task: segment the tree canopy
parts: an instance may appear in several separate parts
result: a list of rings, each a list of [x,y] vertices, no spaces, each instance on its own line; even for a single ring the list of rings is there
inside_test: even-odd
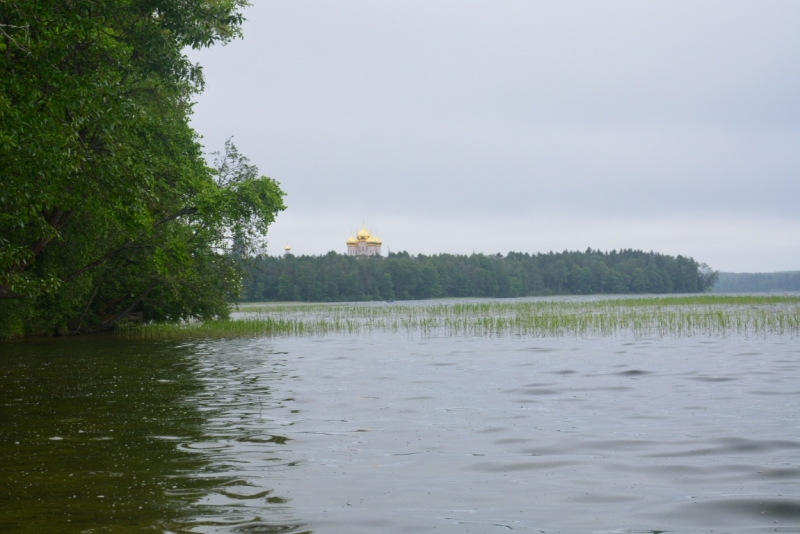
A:
[[[203,87],[202,69],[189,61],[183,50],[225,43],[241,35],[243,0],[5,0],[0,3],[0,279],[0,337],[103,329],[137,311],[152,319],[224,316],[240,289],[240,270],[229,252],[233,242],[241,254],[254,250],[279,211],[285,208],[279,183],[261,175],[229,140],[214,169],[207,164],[197,135],[189,125],[193,98]]]
[[[251,263],[243,295],[247,301],[354,301],[388,299],[418,299],[444,297],[515,297],[533,295],[619,293],[691,293],[709,291],[717,280],[717,273],[692,258],[632,250],[604,252],[589,248],[585,251],[538,254],[510,253],[506,256],[474,254],[468,256],[447,254],[413,256],[403,252],[383,257],[352,257],[331,252],[324,256],[278,257],[261,256]]]

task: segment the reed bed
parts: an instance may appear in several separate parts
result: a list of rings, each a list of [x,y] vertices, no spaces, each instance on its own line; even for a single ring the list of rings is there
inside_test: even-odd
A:
[[[266,304],[242,306],[232,319],[191,323],[146,324],[119,328],[118,335],[128,338],[143,339],[230,338],[247,337],[355,335],[377,332],[398,332],[409,335],[434,336],[516,336],[525,337],[598,336],[675,337],[698,335],[776,335],[796,337],[800,332],[800,296],[733,296],[699,295],[677,297],[578,299],[548,300],[544,299],[465,301],[425,301],[394,303],[326,304]]]

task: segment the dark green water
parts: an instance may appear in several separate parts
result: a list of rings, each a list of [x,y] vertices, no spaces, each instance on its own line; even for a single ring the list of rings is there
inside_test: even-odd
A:
[[[203,497],[212,490],[241,484],[236,478],[219,472],[200,448],[185,446],[209,441],[203,434],[203,422],[210,416],[194,402],[205,388],[197,373],[196,346],[165,343],[123,343],[111,337],[92,337],[80,339],[42,340],[0,345],[0,471],[0,532],[178,532],[203,528]]]

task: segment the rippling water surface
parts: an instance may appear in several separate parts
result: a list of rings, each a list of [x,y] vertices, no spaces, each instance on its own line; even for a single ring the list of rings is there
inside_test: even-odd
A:
[[[800,532],[800,341],[791,337],[585,338],[415,338],[383,333],[356,337],[339,336],[177,343],[135,343],[106,338],[35,341],[2,345],[0,530],[7,532],[343,532],[625,532]]]

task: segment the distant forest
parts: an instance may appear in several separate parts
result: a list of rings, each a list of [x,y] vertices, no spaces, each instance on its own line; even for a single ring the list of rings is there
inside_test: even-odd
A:
[[[713,289],[715,293],[765,292],[800,291],[800,271],[791,271],[787,272],[761,273],[736,273],[720,272],[718,282]]]
[[[406,252],[390,253],[388,257],[353,257],[331,252],[323,256],[260,256],[248,261],[249,276],[245,280],[242,295],[244,301],[298,301],[321,302],[379,300],[407,300],[446,297],[514,297],[536,295],[653,293],[692,293],[710,291],[717,279],[717,273],[692,258],[632,250],[603,252],[589,248],[585,251],[538,254],[510,253],[506,256],[485,254],[413,256]]]

